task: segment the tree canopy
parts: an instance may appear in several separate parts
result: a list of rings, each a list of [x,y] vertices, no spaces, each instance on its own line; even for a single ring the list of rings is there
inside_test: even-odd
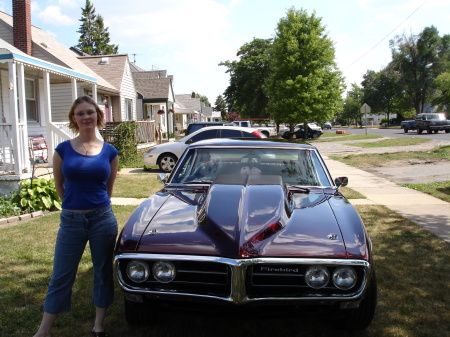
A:
[[[417,35],[413,34],[409,36],[404,35],[398,36],[390,42],[392,53],[392,60],[389,66],[399,72],[402,89],[408,100],[409,106],[414,108],[417,114],[424,111],[425,104],[430,102],[436,94],[436,85],[434,80],[443,70],[440,64],[448,63],[450,52],[450,36],[446,35],[441,38],[435,26],[426,27]]]
[[[271,50],[269,65],[270,73],[266,83],[266,92],[269,99],[268,107],[272,117],[276,122],[283,121],[293,124],[301,122],[306,123],[310,121],[324,122],[332,118],[336,112],[340,110],[342,103],[341,95],[344,89],[343,78],[335,63],[335,53],[332,41],[325,33],[325,29],[321,23],[321,19],[314,14],[310,15],[304,10],[299,11],[292,8],[288,10],[286,17],[281,19],[278,25]]]
[[[230,111],[238,111],[241,116],[250,118],[267,117],[266,109],[268,101],[266,94],[263,87],[263,84],[268,75],[269,52],[271,45],[271,39],[259,39],[255,38],[252,42],[244,44],[239,50],[237,54],[239,61],[226,61],[219,64],[228,68],[226,72],[230,74],[230,83],[224,93]]]
[[[110,40],[108,27],[105,27],[103,17],[95,13],[95,9],[90,0],[86,0],[85,7],[81,8],[82,12],[81,22],[80,29],[76,32],[80,33],[79,41],[77,46],[84,52],[91,55],[100,55],[117,54],[118,50],[118,45],[110,44]]]
[[[222,119],[225,119],[227,111],[227,108],[226,103],[222,95],[219,95],[216,99],[214,109],[214,111],[220,111]]]

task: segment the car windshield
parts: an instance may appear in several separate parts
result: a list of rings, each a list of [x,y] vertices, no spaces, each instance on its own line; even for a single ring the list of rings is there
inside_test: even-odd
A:
[[[314,150],[306,149],[299,149],[235,148],[191,148],[186,154],[172,175],[169,184],[194,184],[213,183],[242,184],[247,176],[256,175],[267,176],[267,181],[277,181],[281,178],[282,183],[289,185],[328,187],[332,185],[320,159]]]

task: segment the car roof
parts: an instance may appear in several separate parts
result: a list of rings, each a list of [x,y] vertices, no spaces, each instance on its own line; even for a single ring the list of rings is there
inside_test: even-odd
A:
[[[236,130],[245,131],[251,133],[254,131],[258,131],[257,130],[256,128],[245,127],[233,126],[211,126],[207,128],[202,128],[194,132],[187,136],[189,138],[198,133],[216,129],[225,129]]]
[[[314,146],[306,144],[298,143],[281,142],[272,140],[253,138],[239,139],[217,138],[212,139],[202,140],[190,145],[190,148],[222,147],[244,147],[271,148],[280,148],[303,149],[316,149]]]
[[[191,122],[193,123],[189,123],[189,125],[193,124],[194,125],[216,125],[229,124],[233,124],[230,122]]]

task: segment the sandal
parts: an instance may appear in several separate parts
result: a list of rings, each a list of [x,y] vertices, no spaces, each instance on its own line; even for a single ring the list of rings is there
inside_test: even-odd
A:
[[[96,332],[92,330],[91,333],[92,336],[99,337],[107,337],[109,336],[105,333],[107,332],[101,331],[103,332]]]

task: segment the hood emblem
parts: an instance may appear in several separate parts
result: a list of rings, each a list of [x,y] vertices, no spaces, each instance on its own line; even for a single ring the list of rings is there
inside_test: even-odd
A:
[[[327,238],[331,240],[336,240],[338,239],[338,235],[336,234],[331,233],[327,235]]]

